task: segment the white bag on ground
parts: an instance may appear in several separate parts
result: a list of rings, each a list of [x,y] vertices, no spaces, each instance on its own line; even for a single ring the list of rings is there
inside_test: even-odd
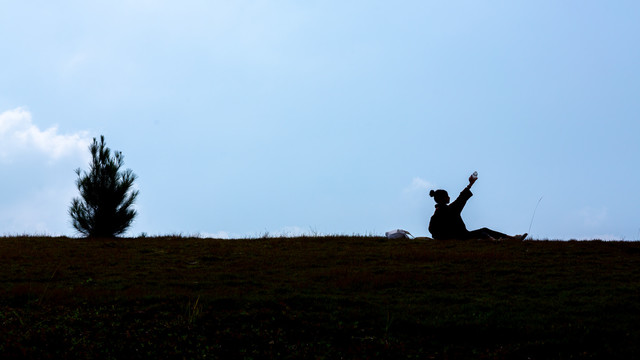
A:
[[[396,230],[387,231],[385,234],[388,239],[409,239],[413,237],[408,231],[400,229],[396,229]]]

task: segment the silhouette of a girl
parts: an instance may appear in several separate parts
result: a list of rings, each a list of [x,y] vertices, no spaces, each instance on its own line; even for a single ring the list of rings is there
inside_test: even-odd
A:
[[[478,177],[472,175],[469,179],[469,184],[460,194],[456,200],[449,204],[450,200],[448,193],[444,190],[431,190],[429,195],[434,198],[436,210],[430,220],[429,226],[429,230],[434,239],[487,239],[496,240],[503,239],[524,240],[528,234],[510,236],[487,228],[483,228],[472,231],[468,231],[461,217],[461,212],[469,198],[473,195],[470,190],[471,186],[475,183]]]

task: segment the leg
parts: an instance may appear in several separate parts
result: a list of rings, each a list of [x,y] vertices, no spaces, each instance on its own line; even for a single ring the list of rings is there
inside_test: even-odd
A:
[[[489,229],[485,227],[486,228],[477,229],[479,230],[470,231],[468,237],[472,239],[489,239],[494,240],[511,238],[511,237],[505,234]]]

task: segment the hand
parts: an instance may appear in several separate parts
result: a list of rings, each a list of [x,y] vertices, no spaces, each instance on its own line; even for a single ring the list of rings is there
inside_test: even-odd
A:
[[[469,178],[469,187],[473,185],[475,182],[476,180],[477,182],[477,177],[474,177],[472,174]]]

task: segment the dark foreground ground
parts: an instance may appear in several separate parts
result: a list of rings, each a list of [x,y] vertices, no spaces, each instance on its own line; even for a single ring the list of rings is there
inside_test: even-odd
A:
[[[111,359],[137,358],[172,359],[402,359],[406,358],[435,359],[640,359],[640,242],[573,242],[537,241],[511,242],[407,240],[395,241],[371,237],[324,237],[225,241],[208,239],[160,238],[97,240],[30,238],[0,238],[0,358]]]

